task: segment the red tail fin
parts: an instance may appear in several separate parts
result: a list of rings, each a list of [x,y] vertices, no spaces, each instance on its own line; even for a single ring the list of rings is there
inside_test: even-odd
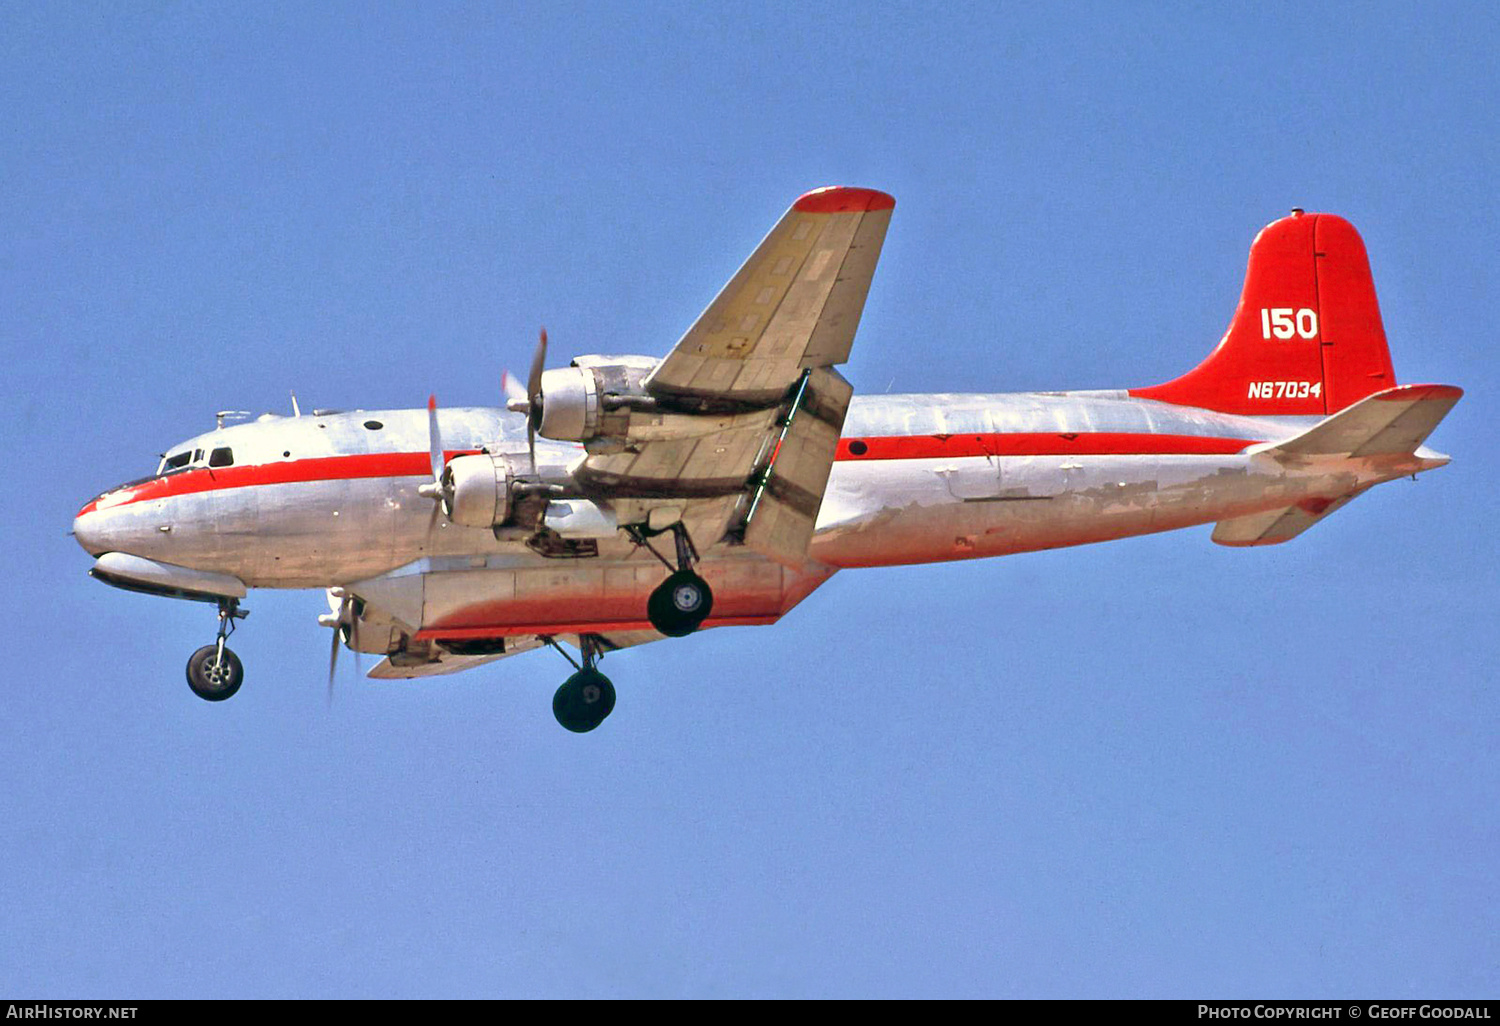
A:
[[[1339,216],[1296,212],[1265,227],[1252,243],[1244,286],[1231,325],[1216,349],[1194,370],[1166,384],[1129,391],[1134,396],[1240,414],[1331,414],[1396,383],[1363,241],[1350,223]]]

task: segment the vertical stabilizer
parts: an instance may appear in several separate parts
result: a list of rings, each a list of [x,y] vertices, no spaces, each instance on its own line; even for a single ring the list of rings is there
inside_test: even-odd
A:
[[[1238,414],[1330,414],[1396,384],[1364,243],[1351,223],[1335,215],[1296,212],[1265,227],[1252,243],[1242,295],[1227,332],[1206,360],[1187,374],[1162,385],[1131,390],[1132,396]]]

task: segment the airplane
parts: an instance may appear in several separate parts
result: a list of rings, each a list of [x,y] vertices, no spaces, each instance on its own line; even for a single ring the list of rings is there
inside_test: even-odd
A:
[[[596,729],[615,707],[615,688],[597,665],[611,651],[713,627],[773,624],[841,569],[988,557],[1091,543],[1213,523],[1212,541],[1231,547],[1286,543],[1375,485],[1447,464],[1423,442],[1463,394],[1456,386],[1396,383],[1363,240],[1346,219],[1296,209],[1255,236],[1239,303],[1220,343],[1198,367],[1168,383],[1130,389],[989,394],[857,395],[835,367],[847,361],[896,201],[874,188],[826,187],[801,195],[666,356],[588,355],[549,369],[544,328],[526,381],[499,407],[318,412],[227,423],[168,449],[153,475],[109,489],[79,511],[72,534],[95,561],[89,573],[106,585],[217,606],[218,635],[188,660],[187,683],[203,699],[222,702],[240,689],[244,666],[227,645],[249,588],[326,588],[330,611],[318,621],[333,630],[329,690],[340,646],[381,658],[369,677],[394,680],[452,673],[546,646],[563,655],[575,670],[554,693],[554,717],[577,734]]]

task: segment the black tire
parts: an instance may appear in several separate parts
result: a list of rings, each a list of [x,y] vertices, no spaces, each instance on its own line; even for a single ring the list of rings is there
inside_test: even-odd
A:
[[[598,727],[614,708],[616,695],[612,682],[596,669],[586,668],[571,676],[558,689],[553,698],[553,713],[561,726],[574,733],[586,733]]]
[[[204,700],[215,702],[226,700],[238,691],[243,681],[243,667],[238,657],[228,648],[224,647],[222,665],[217,662],[218,647],[215,643],[196,650],[188,661],[186,671],[187,682],[194,693]]]
[[[691,571],[676,571],[653,591],[648,601],[648,618],[656,630],[670,637],[683,637],[696,631],[711,613],[713,601],[711,588],[703,578]]]

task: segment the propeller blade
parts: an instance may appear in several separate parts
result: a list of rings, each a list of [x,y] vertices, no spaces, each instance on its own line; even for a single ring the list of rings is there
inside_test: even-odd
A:
[[[527,397],[529,402],[535,404],[541,395],[541,380],[545,365],[548,338],[546,330],[544,326],[540,330],[538,346],[534,353],[527,383]]]
[[[536,474],[535,441],[537,430],[540,425],[544,400],[542,393],[542,377],[545,366],[547,346],[547,333],[545,327],[541,327],[539,335],[539,342],[532,361],[527,384],[528,414],[527,433],[531,472]]]
[[[340,586],[327,588],[325,592],[330,612],[318,618],[318,624],[331,627],[333,632],[330,654],[326,701],[330,708],[332,704],[339,648],[344,639],[343,632],[346,625],[349,631],[348,644],[355,652],[356,668],[362,675],[362,667],[358,649],[359,641],[359,612],[355,597]]]
[[[506,408],[514,412],[524,410],[529,407],[529,400],[525,388],[521,382],[507,370],[502,373],[502,392],[504,396]]]
[[[332,633],[332,642],[330,654],[326,696],[326,706],[331,708],[333,700],[334,685],[338,655],[341,639],[341,627],[335,623]],[[339,616],[342,617],[342,609]]]
[[[431,468],[434,482],[439,481],[444,467],[444,452],[440,435],[437,412],[437,403],[435,395],[430,395],[428,405]]]
[[[357,677],[363,677],[362,660],[359,645],[359,617],[355,610],[351,608],[350,633],[350,645],[353,650]]]

